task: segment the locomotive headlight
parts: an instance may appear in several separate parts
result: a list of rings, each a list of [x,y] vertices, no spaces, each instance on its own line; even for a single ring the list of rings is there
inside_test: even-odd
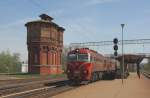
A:
[[[76,49],[77,54],[79,51],[79,49]]]
[[[82,72],[86,74],[87,72],[87,70],[85,70]]]
[[[67,70],[67,73],[70,73],[70,70]]]

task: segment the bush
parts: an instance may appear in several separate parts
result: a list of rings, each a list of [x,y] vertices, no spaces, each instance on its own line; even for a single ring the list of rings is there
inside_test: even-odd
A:
[[[145,66],[144,64],[144,70],[149,71],[150,73],[150,64],[146,64]]]
[[[11,53],[7,50],[8,51],[2,51],[0,54],[0,73],[14,73],[21,72],[21,67],[20,59],[19,55],[20,57],[19,53],[9,54]]]

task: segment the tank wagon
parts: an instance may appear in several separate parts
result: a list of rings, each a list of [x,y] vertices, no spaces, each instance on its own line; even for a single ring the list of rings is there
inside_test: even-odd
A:
[[[67,60],[67,67],[66,71],[68,79],[73,82],[77,82],[79,83],[83,81],[91,82],[99,80],[105,77],[109,77],[109,78],[113,79],[115,78],[116,68],[115,60],[105,57],[99,53],[95,51],[88,48],[79,48],[72,50],[68,53]]]

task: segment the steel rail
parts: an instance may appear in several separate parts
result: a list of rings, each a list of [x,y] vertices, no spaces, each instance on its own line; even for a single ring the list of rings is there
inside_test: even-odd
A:
[[[2,96],[0,97],[3,98],[47,98],[58,94],[72,89],[77,87],[71,86],[70,87],[69,82],[65,81],[64,82],[60,82],[55,84],[56,85],[46,85],[45,87],[34,89],[29,90],[20,92],[17,92],[15,93]]]
[[[142,71],[142,74],[146,77],[150,79],[150,73],[146,72],[147,71]]]
[[[39,81],[41,80],[31,82],[23,83],[13,84],[5,85],[0,87],[0,98],[1,98],[1,96],[9,95],[10,94],[17,93],[33,89],[36,89],[41,88],[47,85],[48,83],[51,87],[51,85],[56,85],[69,80],[64,79],[55,79],[53,80],[43,80]]]

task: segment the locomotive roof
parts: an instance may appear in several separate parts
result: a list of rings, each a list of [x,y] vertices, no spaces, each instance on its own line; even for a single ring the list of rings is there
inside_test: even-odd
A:
[[[76,52],[80,53],[84,53],[82,54],[87,53],[92,53],[97,54],[101,56],[104,56],[96,51],[92,50],[88,48],[77,48],[73,50],[68,53],[78,53]]]
[[[98,58],[99,56],[102,60],[102,58],[108,62],[115,62],[114,59],[112,59],[108,57],[106,57],[96,51],[92,50],[88,48],[77,48],[75,49],[70,51],[68,54],[74,54],[78,52],[79,53],[84,53],[82,54],[86,53],[84,54],[89,53],[91,53],[96,56],[96,54]]]

